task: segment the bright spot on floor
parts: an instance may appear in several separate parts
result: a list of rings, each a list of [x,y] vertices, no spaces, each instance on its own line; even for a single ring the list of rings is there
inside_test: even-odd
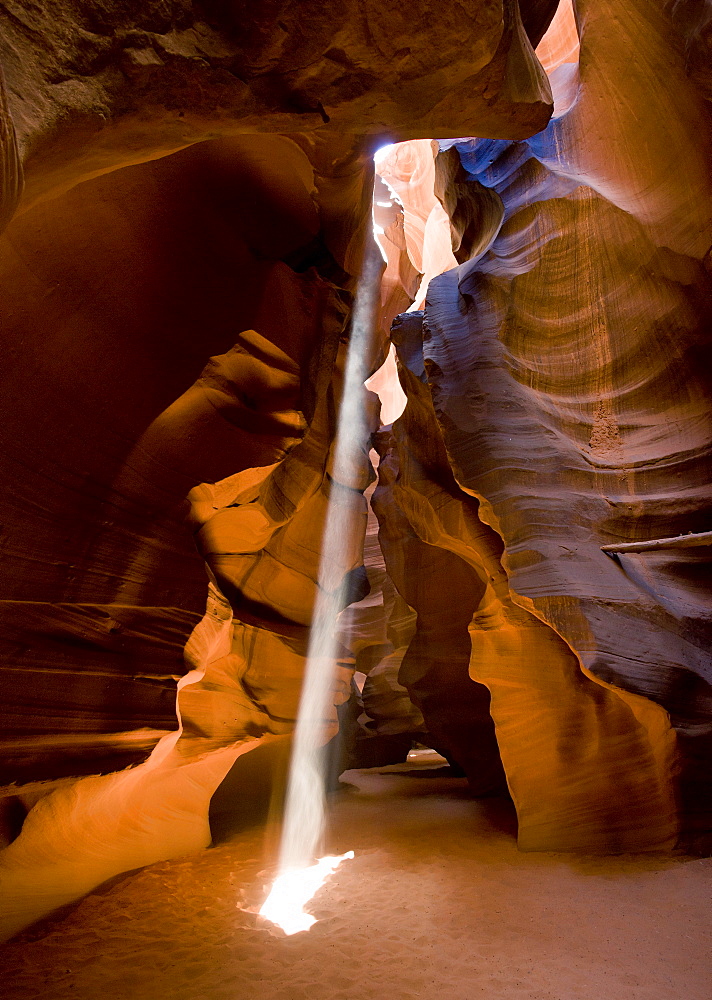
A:
[[[259,914],[281,928],[287,936],[310,929],[317,919],[305,910],[305,906],[344,860],[353,859],[354,852],[350,851],[340,856],[327,856],[318,860],[316,864],[306,868],[289,869],[277,877],[265,902],[259,910]]]

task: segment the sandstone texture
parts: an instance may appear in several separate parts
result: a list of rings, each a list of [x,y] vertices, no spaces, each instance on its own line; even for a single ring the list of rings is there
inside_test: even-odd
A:
[[[77,727],[76,707],[84,699],[93,722],[83,722],[79,731],[126,729],[126,714],[116,703],[136,696],[141,675],[162,675],[168,697],[158,728],[173,729],[173,676],[185,673],[181,649],[205,607],[206,575],[191,535],[198,524],[186,522],[188,492],[202,482],[216,482],[250,467],[271,468],[301,439],[330,376],[354,281],[334,260],[349,255],[348,242],[332,225],[329,252],[320,236],[320,212],[314,201],[315,174],[307,153],[292,139],[268,136],[203,143],[176,155],[96,179],[15,219],[3,240],[3,327],[9,364],[3,388],[4,524],[2,618],[8,672],[4,671],[5,738]],[[340,158],[339,174],[356,203],[368,188],[360,154]],[[174,631],[175,655],[169,664],[152,649],[167,620]],[[139,619],[145,645],[140,654],[126,633],[126,623]],[[24,680],[29,673],[43,682],[28,706]],[[278,233],[270,247],[259,233],[271,214]],[[307,259],[292,261],[304,247]],[[119,664],[126,679],[114,678]]]
[[[590,852],[665,850],[712,827],[709,585],[712,154],[707,5],[659,0],[486,0],[398,5],[350,1],[339,10],[311,0],[24,4],[0,1],[0,224],[0,329],[3,342],[0,521],[0,784],[5,936],[122,872],[202,849],[256,812],[280,805],[319,586],[341,601],[330,704],[322,734],[332,783],[345,766],[401,761],[414,741],[438,750],[475,796],[512,796],[521,849]],[[349,340],[356,321],[368,329],[355,448],[347,465],[335,462],[335,437]],[[322,568],[322,538],[329,503],[345,513],[342,546]]]
[[[71,0],[61,4],[27,6],[12,0],[2,5],[3,33],[2,60],[11,97],[11,112],[27,165],[27,201],[120,166],[153,158],[222,134],[316,132],[402,139],[413,137],[472,134],[523,136],[542,128],[550,114],[550,90],[528,37],[536,44],[557,6],[549,0],[523,4],[525,30],[516,0],[469,0],[466,4],[448,2],[436,11],[424,0],[400,10],[382,3],[347,0],[337,18],[330,6],[314,0],[173,2],[87,4]]]
[[[558,837],[616,843],[641,846],[709,825],[710,683],[709,519],[710,389],[707,339],[712,291],[705,261],[710,247],[708,109],[684,70],[684,49],[649,5],[628,4],[617,33],[610,33],[612,10],[578,3],[582,57],[551,72],[557,109],[547,130],[524,142],[441,141],[436,159],[436,191],[450,218],[452,246],[459,265],[429,283],[424,313],[400,317],[392,330],[409,405],[388,442],[376,496],[388,566],[395,579],[417,579],[434,571],[427,548],[404,573],[411,538],[457,555],[478,570],[480,591],[470,623],[470,676],[487,686],[508,783],[518,808],[521,846],[540,846]],[[661,88],[647,63],[619,77],[623,49],[634,40],[652,53],[665,49],[675,88]],[[451,573],[443,569],[438,588],[425,588],[426,606],[436,614]],[[633,121],[629,103],[637,90],[658,112]],[[671,169],[669,135],[658,127],[669,119],[685,161]],[[619,821],[635,800],[641,823],[622,830]],[[425,674],[424,684],[433,696],[442,686]],[[473,761],[466,769],[474,781],[484,765]],[[598,814],[587,816],[579,791]],[[507,580],[503,596],[496,591],[502,572]],[[466,738],[456,752],[465,760]],[[407,654],[400,677],[407,682]]]
[[[308,934],[280,937],[242,908],[256,902],[271,869],[262,830],[247,831],[214,849],[131,873],[107,889],[92,894],[70,911],[27,931],[4,947],[3,1000],[40,996],[57,1000],[93,1000],[107,992],[134,1000],[152,1000],[166,992],[178,1000],[227,1000],[248,995],[256,1000],[333,1000],[335,995],[350,1000],[416,1000],[439,994],[451,1000],[465,1000],[479,994],[493,1000],[519,1000],[524,995],[589,1000],[592,995],[621,1000],[636,996],[662,1000],[672,995],[707,1000],[709,992],[709,897],[712,886],[712,859],[661,856],[579,857],[517,851],[507,802],[469,798],[464,779],[442,777],[437,770],[399,767],[347,772],[345,789],[332,804],[331,851],[356,850],[355,860],[343,865],[312,902],[318,922]],[[406,950],[418,960],[402,961]]]
[[[532,134],[551,114],[548,83],[531,51],[553,16],[554,3],[533,3],[522,13],[509,1],[451,5],[435,20],[427,4],[395,19],[377,5],[351,5],[337,21],[319,4],[279,4],[3,5],[0,57],[6,81],[0,99],[3,223],[20,207],[1,248],[3,326],[9,369],[3,388],[4,523],[2,614],[7,617],[11,673],[3,676],[8,738],[54,733],[93,684],[106,692],[90,698],[94,720],[81,731],[118,731],[130,721],[113,707],[118,696],[97,630],[123,648],[112,622],[141,612],[146,637],[174,610],[184,643],[204,605],[205,574],[185,525],[185,496],[202,482],[214,483],[248,468],[274,466],[302,438],[328,381],[359,273],[371,208],[371,174],[367,152],[382,137],[401,138],[427,126],[427,134]],[[49,669],[45,709],[23,704],[21,677]],[[31,611],[22,646],[12,630],[28,602],[53,606],[35,630]],[[408,306],[412,277],[406,274],[406,288],[378,317],[384,341],[394,315]],[[71,695],[63,707],[51,676],[58,648]],[[161,669],[164,701],[182,668],[179,661]],[[126,663],[125,674],[159,673],[158,665]],[[170,714],[147,707],[154,724],[170,729]],[[291,507],[301,502],[293,485]]]

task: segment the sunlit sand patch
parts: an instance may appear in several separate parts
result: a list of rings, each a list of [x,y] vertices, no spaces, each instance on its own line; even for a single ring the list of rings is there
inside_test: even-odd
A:
[[[353,859],[355,852],[349,851],[342,855],[322,857],[314,865],[304,868],[288,869],[277,877],[266,900],[258,912],[263,917],[282,929],[286,935],[290,936],[296,933],[309,930],[317,920],[312,914],[305,910],[305,906],[344,860]]]

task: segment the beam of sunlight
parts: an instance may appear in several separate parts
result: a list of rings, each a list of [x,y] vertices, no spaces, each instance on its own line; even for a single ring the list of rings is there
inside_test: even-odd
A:
[[[381,161],[386,157],[393,148],[394,143],[389,143],[391,144],[386,144],[375,151],[374,156],[374,160],[377,165]]]
[[[367,435],[364,388],[375,321],[376,306],[380,292],[381,257],[374,246],[366,255],[354,303],[344,376],[344,385],[337,424],[329,500],[321,549],[317,594],[309,641],[307,660],[292,754],[277,878],[260,914],[281,927],[288,934],[308,929],[316,919],[304,910],[305,904],[343,859],[353,857],[353,851],[339,857],[326,857],[312,864],[321,849],[325,823],[325,788],[322,746],[324,729],[333,705],[333,681],[336,656],[336,621],[345,601],[346,580],[339,555],[352,529],[353,491],[349,484],[361,459],[360,454]]]

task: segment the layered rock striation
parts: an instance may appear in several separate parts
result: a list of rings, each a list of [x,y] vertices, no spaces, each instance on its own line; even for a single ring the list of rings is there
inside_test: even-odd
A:
[[[557,107],[548,129],[526,142],[461,141],[439,144],[437,190],[451,221],[453,250],[461,266],[431,281],[420,331],[415,316],[393,332],[410,403],[390,445],[398,475],[384,471],[383,486],[405,524],[399,534],[393,512],[383,516],[390,549],[401,553],[412,535],[476,564],[483,558],[483,542],[466,539],[463,529],[443,531],[427,507],[447,508],[439,493],[442,474],[455,476],[447,505],[467,511],[494,531],[505,548],[497,563],[507,580],[506,600],[483,595],[472,618],[470,675],[489,688],[499,747],[518,812],[522,846],[565,843],[651,846],[674,839],[679,822],[686,831],[709,826],[710,671],[709,534],[710,393],[707,337],[712,291],[704,263],[710,247],[708,110],[684,71],[684,53],[659,13],[644,5],[628,4],[616,35],[608,30],[612,11],[580,3],[581,59],[551,74]],[[442,456],[412,468],[413,442],[439,436]],[[634,42],[652,55],[621,78],[622,51]],[[653,58],[668,65],[676,87],[660,87]],[[631,116],[635,92],[647,101],[648,113]],[[684,157],[672,171],[670,133]],[[497,574],[479,570],[483,584],[495,585]],[[409,409],[426,425],[414,431]],[[434,609],[442,597],[428,596]]]
[[[172,728],[174,680],[185,671],[179,654],[168,663],[150,640],[173,614],[177,647],[186,640],[204,607],[205,573],[185,525],[185,496],[202,482],[216,483],[247,469],[274,467],[301,441],[326,390],[357,283],[371,214],[372,176],[369,152],[374,143],[427,129],[431,134],[529,134],[546,123],[551,112],[548,84],[531,50],[553,15],[554,3],[530,3],[523,13],[509,0],[503,4],[451,5],[434,26],[428,7],[410,9],[407,23],[378,8],[351,5],[338,23],[317,4],[93,6],[67,3],[30,14],[17,3],[4,4],[0,55],[6,78],[0,109],[3,220],[10,223],[2,242],[3,328],[10,371],[3,387],[4,527],[2,615],[6,622],[8,669],[2,676],[6,739],[50,737],[61,725],[90,738],[128,731],[143,711],[155,730]],[[384,301],[380,324],[384,340],[393,315],[408,305],[412,275],[404,274]],[[127,616],[144,638],[140,652],[121,624]],[[36,696],[27,698],[22,682],[29,674],[40,683]]]
[[[539,0],[411,6],[348,3],[339,19],[319,3],[89,5],[66,2],[35,14],[8,0],[1,49],[6,88],[0,102],[2,327],[9,377],[3,383],[3,586],[0,603],[6,781],[91,775],[47,794],[13,788],[7,850],[0,857],[8,906],[5,934],[122,871],[209,845],[223,805],[248,782],[280,784],[288,758],[317,586],[324,517],[331,499],[348,510],[348,531],[330,569],[336,591],[347,581],[326,743],[356,706],[368,731],[403,745],[422,736],[466,773],[475,794],[512,793],[523,849],[621,851],[669,847],[681,831],[709,825],[709,510],[710,130],[703,59],[706,22],[683,3],[579,3],[562,9],[541,50],[549,80],[534,54],[558,4]],[[366,368],[375,373],[394,344],[406,411],[378,433],[378,402],[365,388],[359,457],[346,472],[333,469],[333,446],[349,323],[365,260],[372,261],[373,152],[382,142],[413,140],[380,157],[375,213],[384,271]],[[399,404],[392,357],[375,380],[390,421]],[[381,457],[373,506],[379,522],[381,559],[367,505],[373,440]]]

